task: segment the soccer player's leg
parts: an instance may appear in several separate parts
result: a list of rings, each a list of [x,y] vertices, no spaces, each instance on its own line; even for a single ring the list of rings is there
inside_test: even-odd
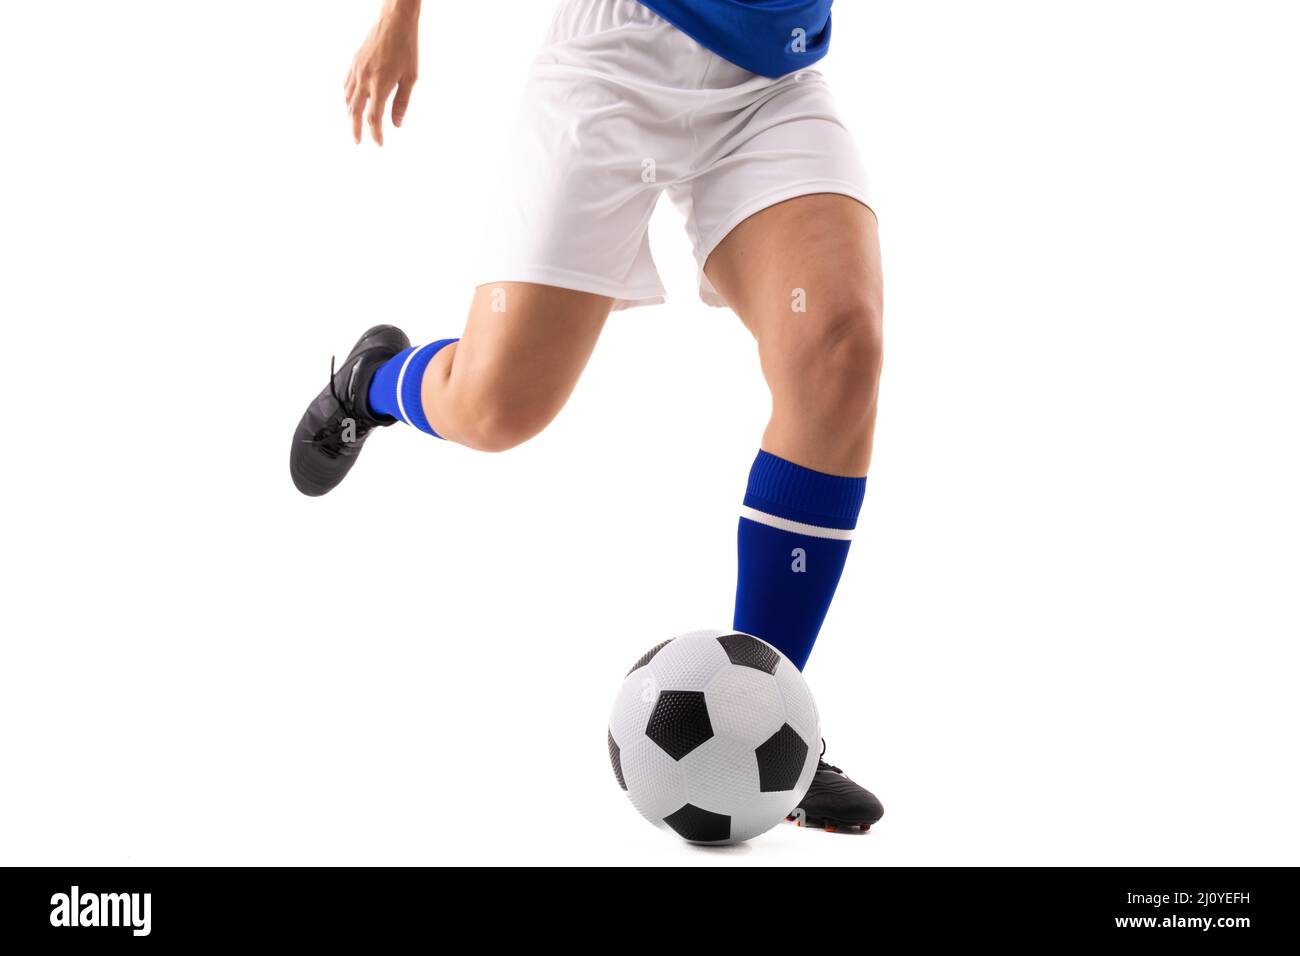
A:
[[[833,193],[798,197],[765,209],[742,222],[712,251],[705,273],[757,340],[761,365],[773,399],[772,415],[763,439],[764,450],[818,472],[859,478],[866,475],[871,461],[882,353],[883,284],[877,223],[872,210],[854,199]]]
[[[876,219],[869,208],[849,196],[817,193],[771,206],[742,222],[713,250],[704,269],[710,282],[754,334],[772,398],[772,415],[750,475],[739,528],[739,569],[734,626],[773,643],[802,668],[809,657],[844,568],[864,493],[871,456],[882,355],[882,280]],[[877,799],[824,761],[800,809],[806,822],[814,825],[868,827],[884,813]]]
[[[401,422],[424,433],[486,451],[504,451],[538,434],[564,406],[590,356],[614,302],[610,297],[537,284],[504,282],[477,288],[465,331],[459,340],[447,339],[412,348],[406,334],[392,326],[377,326],[366,332],[303,415],[293,437],[289,469],[296,486],[305,495],[320,496],[335,488],[351,469],[373,429]]]
[[[501,283],[479,287],[464,337],[434,359],[423,379],[422,406],[440,436],[478,450],[497,452],[511,449],[541,432],[553,420],[568,399],[590,357],[614,300],[578,291],[527,283]]]

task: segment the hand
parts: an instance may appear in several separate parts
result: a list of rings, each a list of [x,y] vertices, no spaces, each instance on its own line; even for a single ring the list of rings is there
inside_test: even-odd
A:
[[[400,127],[410,100],[412,88],[417,78],[419,0],[387,0],[378,21],[356,54],[344,86],[345,95],[352,121],[354,141],[359,144],[362,139],[363,116],[369,125],[372,137],[378,145],[383,146],[383,116],[387,99],[396,87],[391,116],[394,127]]]

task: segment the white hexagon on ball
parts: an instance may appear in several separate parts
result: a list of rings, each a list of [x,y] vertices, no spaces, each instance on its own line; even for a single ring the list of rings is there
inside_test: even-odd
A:
[[[820,754],[820,726],[815,703],[800,671],[774,647],[751,635],[725,630],[706,630],[683,635],[652,648],[632,667],[618,693],[608,726],[609,755],[617,781],[646,820],[690,842],[711,845],[743,842],[766,832],[792,812],[811,784]]]

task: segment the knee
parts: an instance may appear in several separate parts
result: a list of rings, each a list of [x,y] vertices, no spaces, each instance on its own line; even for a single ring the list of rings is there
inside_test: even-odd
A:
[[[869,414],[875,403],[883,360],[882,305],[877,297],[865,295],[842,302],[818,315],[807,314],[796,317],[808,320],[794,328],[779,357],[772,359],[781,366],[774,378],[781,383],[781,390],[789,393],[807,410],[819,410],[848,424]]]
[[[865,299],[834,314],[822,334],[819,346],[825,356],[825,366],[828,384],[832,389],[860,403],[875,397],[883,361],[883,339],[882,310],[878,304]]]
[[[459,437],[460,442],[476,450],[495,453],[504,452],[519,446],[541,433],[555,416],[549,410],[499,402],[486,397],[478,403],[475,412]]]

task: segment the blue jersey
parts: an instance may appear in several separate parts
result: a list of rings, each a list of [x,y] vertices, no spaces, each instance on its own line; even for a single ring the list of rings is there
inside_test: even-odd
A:
[[[639,0],[647,7],[711,51],[752,72],[771,77],[782,76],[812,64],[826,55],[830,41],[832,0]]]

